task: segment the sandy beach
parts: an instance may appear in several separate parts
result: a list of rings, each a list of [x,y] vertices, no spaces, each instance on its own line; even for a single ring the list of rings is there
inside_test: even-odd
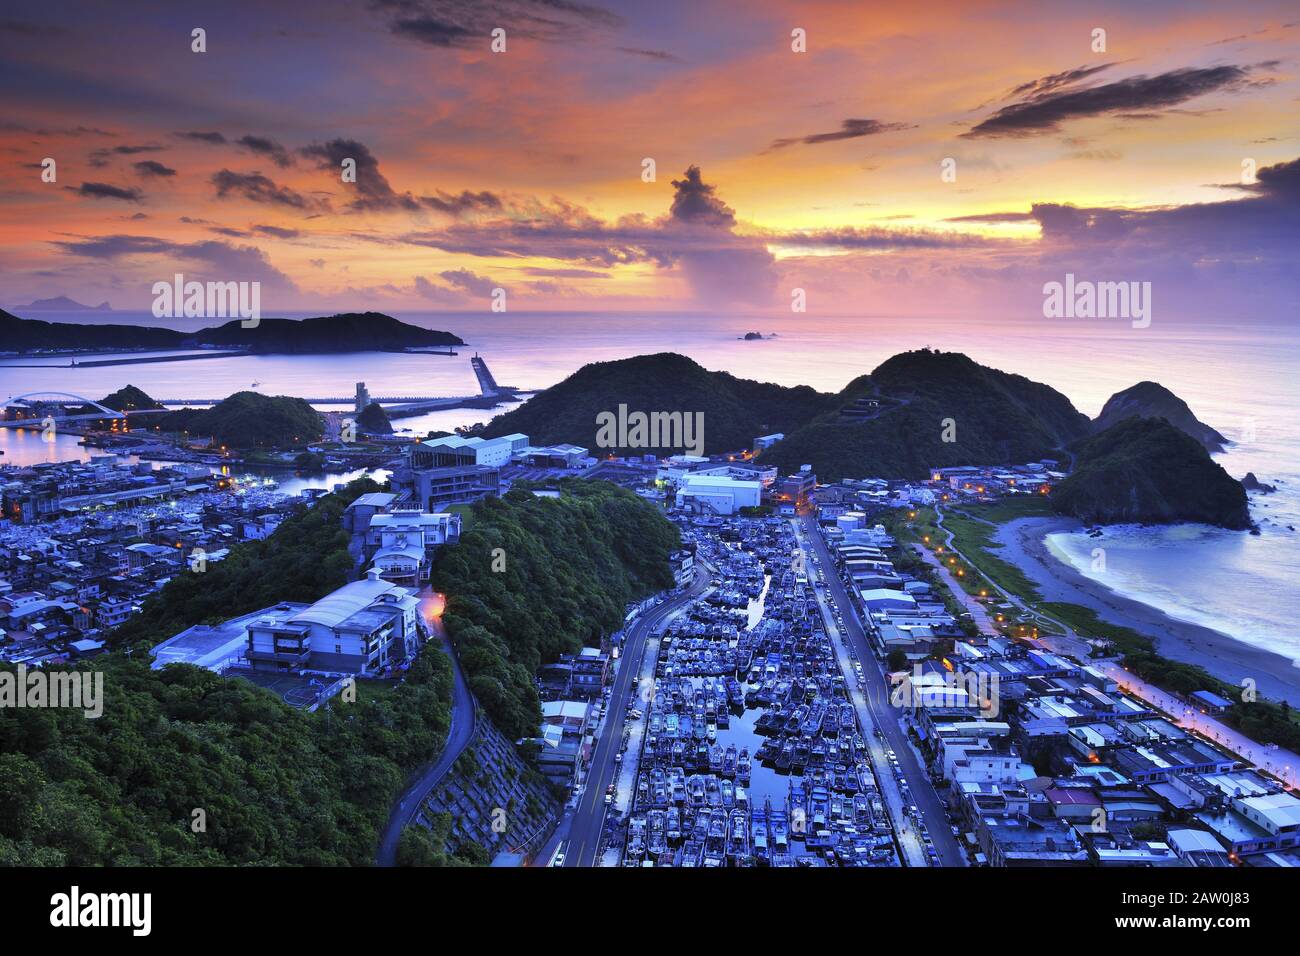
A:
[[[1300,706],[1300,670],[1286,657],[1246,644],[1214,629],[1174,619],[1158,609],[1126,597],[1082,575],[1053,554],[1043,540],[1049,533],[1080,531],[1083,526],[1072,518],[1021,518],[1002,525],[993,538],[1004,546],[996,551],[997,556],[1019,566],[1033,582],[1045,600],[1074,603],[1092,609],[1106,622],[1128,627],[1153,639],[1161,656],[1198,665],[1223,680],[1239,685],[1246,677],[1254,680],[1260,695]]]

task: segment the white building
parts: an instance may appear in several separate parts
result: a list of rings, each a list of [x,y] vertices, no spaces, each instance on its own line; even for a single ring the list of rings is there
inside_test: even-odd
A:
[[[678,508],[690,509],[698,512],[731,515],[746,507],[758,507],[761,501],[762,485],[761,481],[747,481],[721,476],[689,474],[683,477],[676,496],[676,504]]]
[[[527,435],[512,435],[489,439],[484,439],[476,436],[468,438],[457,435],[449,435],[438,438],[428,439],[420,444],[431,449],[467,450],[474,455],[474,464],[482,466],[501,467],[509,463],[516,450],[527,445]]]
[[[412,656],[419,647],[418,602],[412,591],[381,579],[378,568],[370,568],[365,579],[349,583],[284,620],[271,614],[248,623],[247,658],[254,668],[266,670],[308,670],[362,674],[377,673]]]
[[[461,530],[461,515],[452,513],[434,513],[411,511],[400,511],[372,515],[366,534],[367,549],[374,548],[373,566],[379,569],[384,579],[397,584],[414,585],[427,580],[433,553],[441,545],[458,542]]]

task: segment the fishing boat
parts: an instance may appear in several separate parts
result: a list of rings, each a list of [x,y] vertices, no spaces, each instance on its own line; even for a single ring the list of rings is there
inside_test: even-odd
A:
[[[755,808],[752,818],[752,828],[753,854],[760,863],[768,861],[769,854],[768,812],[766,806],[762,808]]]
[[[793,745],[791,764],[790,765],[793,772],[802,772],[807,765],[810,753],[810,747],[807,738],[801,737],[796,739]]]
[[[829,806],[829,793],[825,787],[819,786],[813,788],[809,796],[809,813],[810,829],[817,829],[824,828],[828,822]]]
[[[742,783],[748,784],[751,776],[751,759],[747,747],[741,749],[738,757],[737,770],[737,779]]]
[[[683,844],[680,861],[680,867],[697,867],[701,866],[704,847],[703,841],[698,841],[692,838]]]
[[[780,750],[775,759],[775,764],[778,770],[789,770],[793,760],[793,753],[794,749],[793,744],[790,740],[786,740],[780,745]]]
[[[648,834],[647,841],[647,850],[652,856],[659,857],[666,851],[666,815],[664,810],[652,810],[647,815]]]
[[[721,771],[724,777],[734,778],[737,774],[737,751],[736,746],[732,745],[727,747],[724,753]]]
[[[769,829],[771,835],[773,846],[775,852],[782,853],[788,850],[789,832],[789,822],[784,804],[773,810],[769,801],[767,805],[767,814]]]
[[[729,819],[729,832],[727,850],[727,857],[736,861],[749,854],[748,825],[748,817],[744,811],[737,809],[732,809]]]

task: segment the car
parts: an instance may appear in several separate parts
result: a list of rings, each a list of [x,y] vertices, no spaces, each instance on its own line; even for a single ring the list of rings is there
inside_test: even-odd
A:
[[[564,865],[565,857],[565,853],[561,852],[556,854],[550,865],[553,867],[561,867]]]
[[[614,759],[616,763],[621,763],[624,756],[624,751],[618,751]]]

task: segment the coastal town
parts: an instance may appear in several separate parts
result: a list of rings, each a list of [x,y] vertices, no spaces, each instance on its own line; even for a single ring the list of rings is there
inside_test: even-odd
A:
[[[671,555],[676,587],[628,607],[626,623],[594,645],[545,663],[534,677],[543,715],[530,748],[534,768],[561,799],[535,821],[527,843],[496,841],[497,863],[567,866],[772,867],[1026,866],[1285,867],[1300,865],[1300,813],[1294,755],[1275,746],[1231,747],[1240,737],[1214,721],[1235,703],[1207,688],[1174,699],[1127,672],[1108,640],[1061,633],[1050,618],[995,588],[932,522],[965,507],[1035,507],[1067,473],[1062,461],[933,468],[924,481],[853,478],[822,484],[809,465],[788,476],[763,463],[762,452],[784,436],[768,435],[725,455],[595,456],[576,445],[534,446],[523,433],[488,439],[454,434],[391,444],[384,489],[355,496],[337,518],[357,567],[355,580],[314,602],[284,601],[160,637],[151,650],[154,668],[184,663],[265,687],[291,706],[316,711],[360,678],[397,683],[428,641],[445,641],[429,573],[441,550],[458,545],[469,506],[519,487],[545,499],[571,479],[619,484],[666,514],[680,533],[681,547]],[[285,495],[273,480],[191,462],[159,463],[90,451],[84,460],[2,468],[0,537],[0,655],[23,668],[70,666],[111,650],[113,633],[169,582],[227,559],[234,547],[270,538],[286,519],[319,507],[327,487]],[[411,825],[427,825],[441,797],[430,786]]]
[[[465,0],[107,4],[16,4],[0,18],[0,148],[7,157],[0,215],[0,808],[0,908],[18,939],[280,946],[374,947],[381,933],[516,949],[689,939],[745,947],[766,922],[844,948],[905,928],[916,941],[1004,924],[1020,946],[1126,935],[1128,947],[1195,936],[1246,947],[1252,928],[1285,936],[1300,858],[1300,269],[1300,159],[1295,128],[1300,27],[1293,0],[1227,4]],[[741,909],[681,882],[723,872],[785,891],[747,895]],[[647,869],[673,894],[624,892]],[[293,904],[248,920],[293,881]]]

